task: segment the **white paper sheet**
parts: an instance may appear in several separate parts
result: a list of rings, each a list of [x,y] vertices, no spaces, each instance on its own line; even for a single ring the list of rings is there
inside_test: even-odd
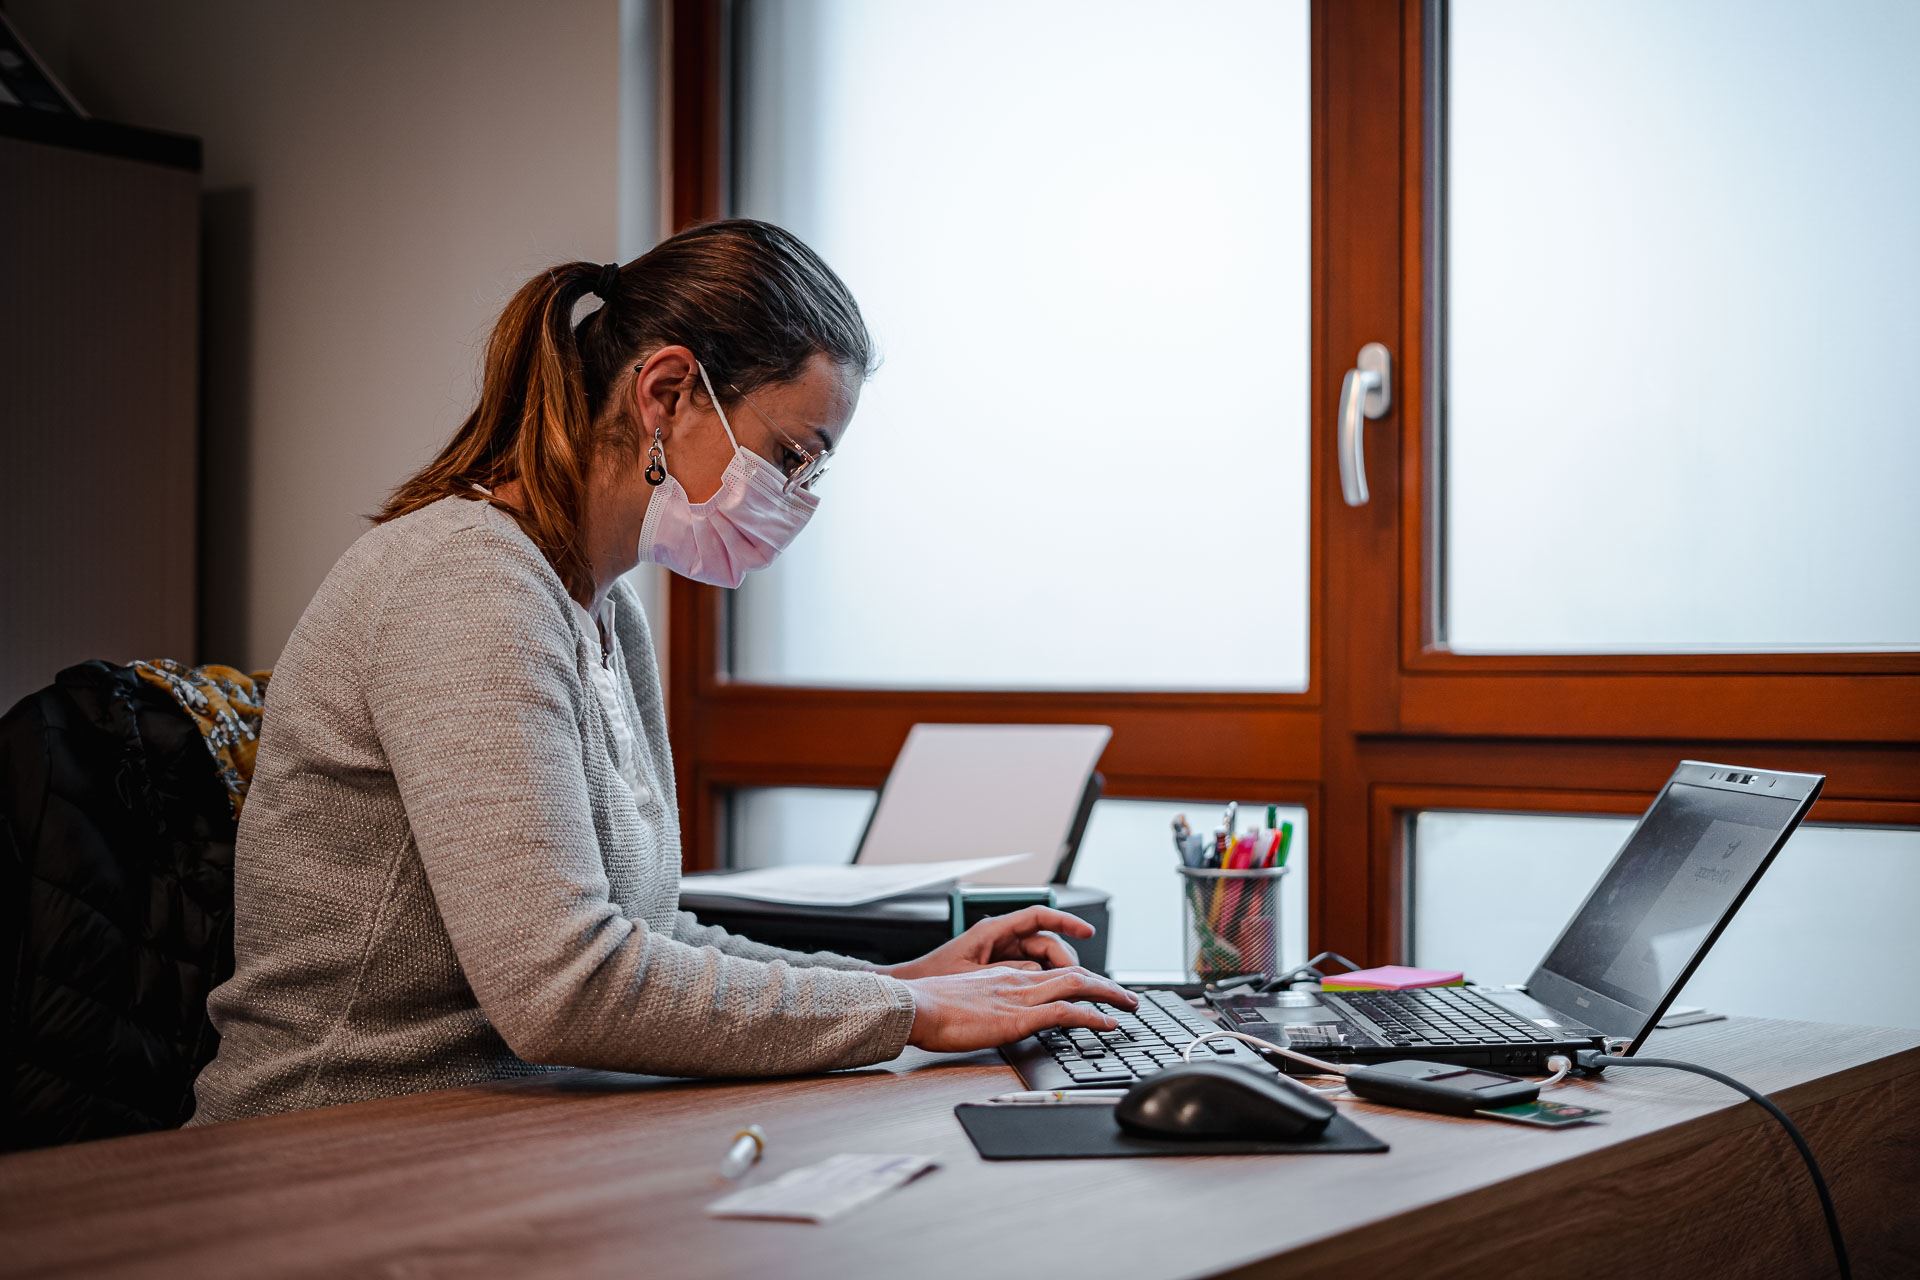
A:
[[[855,906],[913,892],[942,887],[1028,856],[1021,853],[1006,856],[878,866],[800,866],[765,868],[721,876],[701,877],[697,882],[700,893],[795,905],[831,907]]]
[[[764,1218],[824,1222],[873,1199],[937,1166],[934,1160],[926,1156],[843,1154],[787,1173],[769,1183],[741,1189],[707,1206],[710,1216]]]

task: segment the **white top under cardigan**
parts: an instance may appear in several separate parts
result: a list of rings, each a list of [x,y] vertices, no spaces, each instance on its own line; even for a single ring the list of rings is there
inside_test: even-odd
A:
[[[597,641],[602,659],[590,669],[594,691],[606,714],[615,740],[618,772],[634,794],[636,805],[646,806],[652,793],[640,773],[638,736],[622,690],[626,677],[618,650],[607,638],[615,634],[615,599],[610,593],[604,600],[598,617],[570,598],[577,619],[590,644]]]

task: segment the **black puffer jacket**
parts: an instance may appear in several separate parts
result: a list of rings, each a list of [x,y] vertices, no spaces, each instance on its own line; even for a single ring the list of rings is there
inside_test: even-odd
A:
[[[53,685],[22,700],[0,720],[0,961],[6,965],[6,1111],[0,1123],[0,1149],[20,1149],[178,1126],[193,1113],[192,1082],[218,1045],[204,1008],[209,991],[231,973],[234,823],[228,798],[194,724],[165,693],[143,682],[128,668],[91,661],[62,671]]]

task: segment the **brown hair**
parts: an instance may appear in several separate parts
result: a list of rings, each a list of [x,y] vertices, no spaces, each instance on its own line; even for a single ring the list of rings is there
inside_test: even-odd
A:
[[[596,453],[609,448],[636,458],[639,432],[622,411],[604,416],[608,398],[622,373],[665,344],[685,344],[705,366],[716,388],[744,393],[797,376],[811,357],[821,353],[864,376],[874,367],[873,345],[857,305],[844,283],[796,236],[764,221],[733,219],[697,226],[672,237],[604,279],[601,265],[574,261],[528,280],[507,304],[487,343],[480,402],[435,459],[394,490],[375,522],[391,520],[443,498],[518,480],[522,497],[512,512],[576,598],[590,594],[591,576],[581,532],[588,469]],[[571,314],[589,293],[600,293],[604,304],[575,325]]]

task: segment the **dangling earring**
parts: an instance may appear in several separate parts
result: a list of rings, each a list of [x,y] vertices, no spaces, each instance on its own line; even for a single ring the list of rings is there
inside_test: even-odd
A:
[[[665,481],[667,474],[664,464],[665,456],[661,429],[656,428],[651,446],[648,451],[649,463],[644,473],[644,478],[650,486],[657,487]]]

